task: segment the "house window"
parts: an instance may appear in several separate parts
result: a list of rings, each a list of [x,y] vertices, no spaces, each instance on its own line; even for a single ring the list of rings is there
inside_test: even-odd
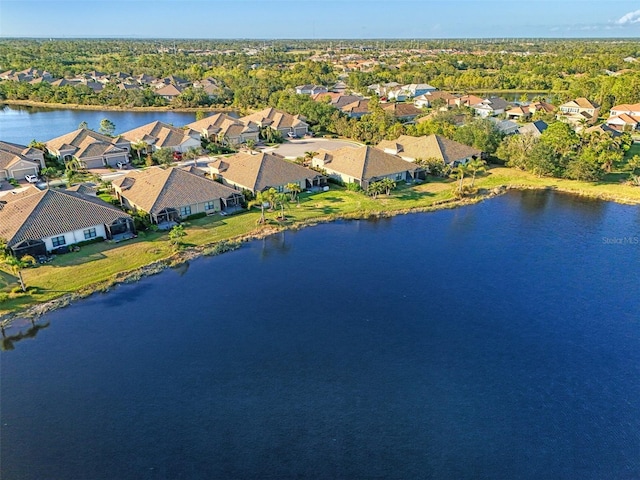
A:
[[[184,207],[180,207],[180,215],[181,217],[185,217],[191,215],[191,206],[186,206]]]
[[[95,228],[90,228],[83,231],[85,241],[86,240],[90,240],[88,239],[96,238],[97,235],[96,230]]]
[[[281,185],[276,188],[276,189],[278,193],[283,193],[284,191],[284,187],[285,186]]]
[[[66,244],[66,240],[64,236],[58,236],[56,237],[52,237],[52,244],[54,248],[57,247],[61,246]]]
[[[402,179],[402,174],[396,174],[395,179],[397,181],[403,180]]]
[[[205,211],[214,210],[215,208],[214,202],[213,201],[209,201],[204,204],[204,207]]]

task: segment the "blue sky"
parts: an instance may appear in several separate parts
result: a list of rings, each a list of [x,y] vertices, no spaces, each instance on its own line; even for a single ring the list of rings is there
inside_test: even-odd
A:
[[[150,38],[384,38],[571,37],[640,37],[640,2],[636,0],[366,0],[323,1],[291,0],[154,0],[89,0],[79,1],[57,0],[0,0],[0,37],[115,37]]]

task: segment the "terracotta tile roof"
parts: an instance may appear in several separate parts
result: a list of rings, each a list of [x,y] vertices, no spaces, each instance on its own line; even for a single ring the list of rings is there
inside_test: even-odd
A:
[[[108,224],[121,217],[129,217],[123,211],[110,205],[95,197],[84,195],[77,192],[49,189],[41,191],[33,187],[14,198],[2,197],[7,202],[0,211],[0,237],[7,239],[9,246],[26,239],[37,240],[102,224]]]
[[[413,104],[403,103],[387,103],[385,104],[381,104],[381,107],[386,111],[392,114],[397,118],[410,117],[414,117],[425,112],[417,108]]]
[[[164,169],[156,167],[141,171],[133,172],[112,182],[117,191],[131,203],[150,214],[156,214],[168,207],[176,208],[205,202],[221,198],[225,199],[239,194],[235,190],[212,180],[179,168]]]
[[[221,134],[233,138],[245,133],[255,133],[259,132],[259,128],[253,123],[245,124],[240,120],[223,113],[218,113],[197,121],[187,124],[186,126],[196,131],[201,132],[207,131],[209,135],[216,135]]]
[[[598,104],[589,100],[588,99],[583,97],[575,98],[575,102],[579,107],[583,108],[594,109],[599,108]]]
[[[245,153],[241,153],[233,156],[216,161],[209,164],[210,168],[231,183],[255,192],[264,190],[271,187],[275,187],[289,183],[299,182],[306,179],[311,180],[318,176],[317,172],[285,160],[282,156],[270,153],[261,153],[254,155]]]
[[[31,164],[35,167],[40,167],[40,164],[32,158],[27,157],[27,155],[36,153],[36,149],[18,144],[0,141],[0,170],[6,170],[18,162],[23,161],[29,162]]]
[[[265,126],[269,126],[274,129],[287,128],[294,128],[308,126],[305,117],[298,115],[292,115],[286,112],[270,107],[250,115],[241,118],[242,123],[247,124],[251,122],[258,125]]]
[[[183,129],[158,121],[156,121],[125,132],[121,136],[125,139],[133,143],[143,140],[148,144],[161,148],[166,148],[175,147],[180,145],[190,138],[200,138],[200,133],[190,129]]]
[[[45,142],[46,148],[53,152],[59,152],[65,150],[73,150],[72,154],[79,159],[104,155],[108,153],[123,153],[126,151],[120,138],[113,138],[85,128],[81,128],[69,133]]]
[[[365,99],[361,100],[357,100],[340,108],[343,112],[349,114],[362,113],[364,114],[369,113],[369,99]]]
[[[418,170],[416,166],[391,154],[386,153],[380,149],[369,146],[363,146],[358,148],[346,147],[332,151],[320,150],[314,159],[322,158],[325,163],[325,168],[364,181],[408,171],[413,171]]]
[[[442,159],[445,163],[450,164],[474,156],[479,156],[481,151],[458,142],[446,138],[439,135],[432,134],[428,136],[415,137],[404,135],[393,141],[383,141],[378,144],[378,148],[385,150],[389,149],[395,151],[399,156],[413,159],[422,158],[420,159],[435,158]],[[397,144],[401,146],[400,150],[396,149]]]

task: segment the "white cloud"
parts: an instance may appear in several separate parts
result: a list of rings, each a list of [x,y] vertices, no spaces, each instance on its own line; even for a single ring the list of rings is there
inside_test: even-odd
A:
[[[633,24],[640,23],[640,10],[635,10],[637,11],[630,12],[626,14],[616,21],[615,22],[616,24],[621,25],[629,25]]]

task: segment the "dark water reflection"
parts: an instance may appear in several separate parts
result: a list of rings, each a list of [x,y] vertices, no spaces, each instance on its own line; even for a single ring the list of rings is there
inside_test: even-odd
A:
[[[50,314],[44,320],[52,324],[32,341],[16,342],[12,351],[2,352],[2,478],[44,479],[179,478],[426,478],[441,479],[640,478],[640,245],[606,243],[603,238],[640,234],[637,207],[581,202],[550,192],[545,199],[525,194],[512,194],[462,209],[396,217],[390,220],[337,222],[255,241],[232,253],[191,262],[186,272],[171,270]]]

